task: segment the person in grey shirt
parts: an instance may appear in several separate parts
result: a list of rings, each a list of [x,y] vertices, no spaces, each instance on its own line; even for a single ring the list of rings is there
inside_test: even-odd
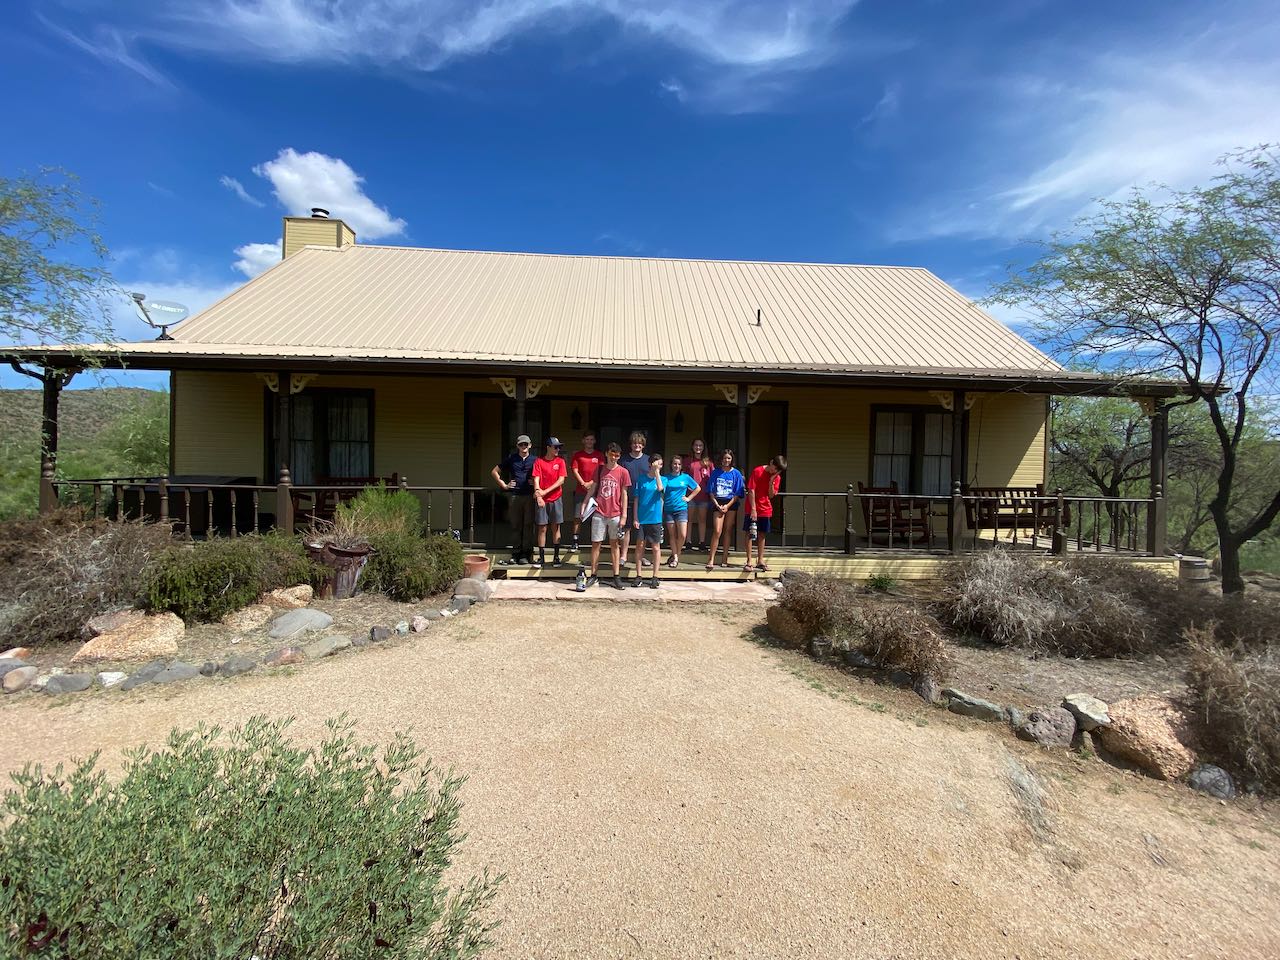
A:
[[[635,495],[637,481],[649,473],[650,458],[644,451],[648,439],[643,432],[636,431],[631,433],[629,440],[629,452],[618,460],[618,465],[627,470],[631,481],[628,502],[628,514],[625,519],[622,549],[623,562],[625,566],[635,514]],[[649,562],[647,558],[642,558],[642,566],[648,566]]]

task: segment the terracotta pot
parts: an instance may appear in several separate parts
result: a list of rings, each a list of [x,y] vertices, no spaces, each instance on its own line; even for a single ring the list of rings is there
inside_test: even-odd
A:
[[[474,554],[465,556],[464,561],[464,577],[482,580],[487,579],[490,573],[491,563],[490,559],[484,555]]]

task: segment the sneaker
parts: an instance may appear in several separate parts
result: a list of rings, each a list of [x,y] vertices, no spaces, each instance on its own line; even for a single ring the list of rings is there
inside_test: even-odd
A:
[[[530,560],[530,565],[534,568],[542,568],[544,561],[541,559]]]
[[[611,586],[619,590],[625,590],[625,586],[620,576],[614,576],[611,580]]]
[[[632,580],[631,585],[633,588],[637,588],[643,586],[644,581],[641,577],[637,576]]]
[[[656,576],[649,579],[647,586],[648,585],[651,589],[658,589],[659,585],[659,580]]]
[[[676,569],[678,566],[678,558],[673,556],[668,559],[666,564],[669,568]]]
[[[599,584],[599,579],[597,575],[593,575],[587,578],[586,584],[586,588],[590,588],[595,586]]]
[[[574,538],[571,543],[570,550],[572,552],[578,552],[580,548],[578,539]]]
[[[560,556],[557,555],[553,560],[552,567],[559,568],[563,566],[563,562]]]

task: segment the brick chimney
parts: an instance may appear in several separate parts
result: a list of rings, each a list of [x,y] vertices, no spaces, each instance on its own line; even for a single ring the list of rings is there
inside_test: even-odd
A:
[[[282,259],[290,256],[306,246],[321,246],[339,248],[356,242],[356,234],[343,220],[330,218],[328,210],[314,206],[309,217],[283,217],[283,230]]]

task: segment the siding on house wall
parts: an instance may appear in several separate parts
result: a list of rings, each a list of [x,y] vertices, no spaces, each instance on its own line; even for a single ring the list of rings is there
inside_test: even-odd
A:
[[[321,376],[311,383],[316,387],[374,390],[374,471],[380,475],[401,474],[413,485],[458,486],[463,483],[465,462],[469,459],[472,484],[489,485],[488,471],[504,451],[505,439],[500,437],[501,393],[489,379],[382,376]],[[785,401],[785,451],[791,463],[784,486],[791,492],[842,492],[848,483],[869,480],[871,408],[882,403],[938,406],[929,392],[860,390],[816,387],[772,388],[761,401]],[[177,473],[246,474],[260,477],[264,468],[264,385],[254,374],[199,372],[175,373],[174,462]],[[970,411],[968,481],[980,485],[1033,485],[1044,481],[1047,429],[1044,397],[1015,394],[980,394]],[[589,425],[591,398],[652,400],[668,403],[666,452],[683,451],[702,430],[702,405],[723,401],[723,396],[708,385],[671,385],[575,382],[554,380],[540,395],[549,399],[551,429],[566,443],[566,455],[576,448],[580,431],[573,431],[569,417],[576,404]],[[749,467],[765,460],[784,443],[765,415],[753,419]],[[493,398],[479,407],[464,437],[464,414],[468,392]],[[844,526],[843,508],[834,501],[829,505],[828,528],[833,531]],[[685,430],[677,435],[673,427],[676,409],[684,410]]]
[[[308,245],[317,245],[336,248],[339,244],[339,230],[338,221],[327,219],[295,218],[286,218],[284,222],[283,255],[285,259]]]

